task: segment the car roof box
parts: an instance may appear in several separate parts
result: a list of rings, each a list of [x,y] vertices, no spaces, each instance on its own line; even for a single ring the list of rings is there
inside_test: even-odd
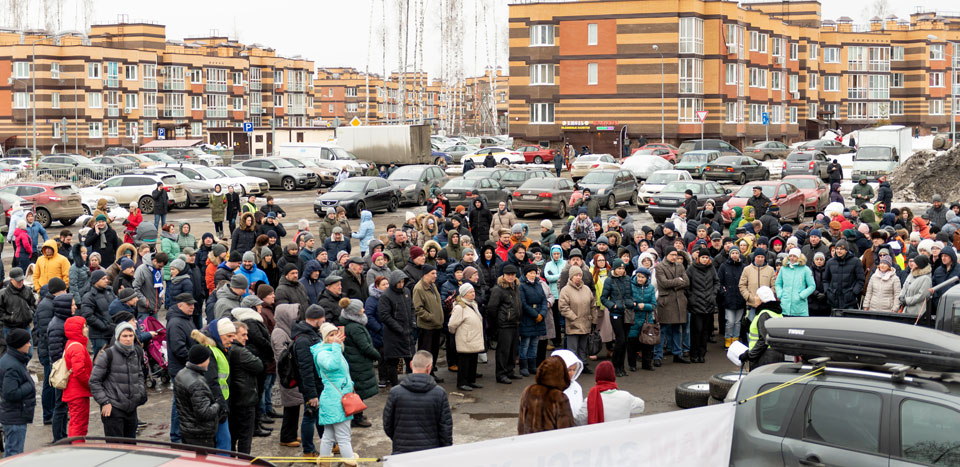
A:
[[[932,371],[960,371],[960,336],[928,328],[899,323],[870,319],[830,317],[795,317],[771,319],[764,323],[768,334],[767,341],[772,349],[791,355],[801,355],[805,358],[827,357],[834,361],[856,362],[881,365],[888,363],[904,364]]]

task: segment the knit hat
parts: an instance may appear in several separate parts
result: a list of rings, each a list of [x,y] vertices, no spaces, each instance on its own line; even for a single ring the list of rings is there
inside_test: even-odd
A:
[[[380,257],[385,255],[383,253],[378,251],[379,252],[375,252],[371,257],[371,262],[374,262]]]
[[[258,296],[250,294],[246,296],[242,299],[240,303],[242,308],[249,308],[253,309],[253,308],[262,304],[263,302]]]
[[[870,227],[867,223],[862,223],[858,226],[857,230],[861,233],[865,235],[869,234],[870,232]]]
[[[241,262],[242,258],[242,256],[240,252],[236,251],[231,251],[228,258],[228,262],[232,262],[236,263]]]
[[[246,261],[255,262],[256,260],[256,256],[254,252],[252,251],[245,251],[242,256],[242,260],[246,262]]]
[[[826,258],[823,252],[816,252],[814,255],[814,260],[818,259],[826,259]]]
[[[470,277],[474,274],[478,272],[478,269],[472,266],[468,266],[463,269],[463,275],[464,279],[466,279]]]
[[[212,251],[215,257],[218,257],[227,252],[227,248],[225,245],[217,243],[213,245],[212,250]]]
[[[125,287],[119,291],[117,295],[118,299],[121,303],[125,303],[135,297],[136,295],[133,289],[129,287]]]
[[[113,323],[116,324],[123,322],[130,321],[131,319],[135,319],[133,313],[126,311],[119,311],[114,314],[110,318]]]
[[[800,249],[798,248],[793,248],[789,250],[788,255],[789,255],[798,256],[796,257],[802,256],[802,253]]]
[[[273,252],[269,246],[263,246],[261,249],[261,258],[270,257],[274,257]]]
[[[525,275],[529,273],[530,272],[537,272],[537,266],[533,264],[529,264],[524,265],[522,269],[523,274]]]
[[[310,240],[315,239],[314,235],[308,232],[301,234],[301,238],[305,243]]]
[[[734,251],[735,249],[738,254],[741,253],[740,249],[736,246],[732,246],[728,251],[728,255]]]
[[[327,286],[331,285],[338,282],[342,281],[342,277],[336,274],[331,274],[325,278],[324,283]]]
[[[799,239],[795,236],[789,236],[786,242],[787,245],[799,245]]]
[[[783,224],[785,225],[782,225],[780,230],[781,232],[785,232],[792,233],[793,231],[794,230],[792,225],[788,224]]]
[[[177,258],[170,263],[170,267],[171,269],[175,269],[179,272],[181,272],[185,271],[186,267],[186,263],[183,259]]]
[[[108,220],[106,216],[103,214],[98,214],[95,219],[95,221],[99,222],[100,221],[104,221],[106,222]]]
[[[570,250],[569,258],[578,257],[582,258],[582,253],[580,249],[578,248],[574,248]]]
[[[928,257],[924,255],[921,254],[914,257],[913,260],[916,264],[918,268],[924,268],[928,266],[929,266],[930,262]]]
[[[596,243],[599,244],[609,244],[609,240],[607,236],[605,235],[601,235],[597,238]]]
[[[268,284],[260,284],[256,290],[256,296],[262,300],[271,294],[275,292],[273,287]]]
[[[107,276],[104,269],[100,269],[93,271],[90,275],[90,280],[88,284],[93,285],[100,281],[103,278]],[[11,274],[12,277],[12,271]]]
[[[235,274],[235,275],[231,277],[229,284],[230,288],[241,289],[245,290],[249,287],[249,283],[247,278],[243,275],[239,274]]]
[[[776,297],[773,291],[769,286],[763,286],[757,289],[757,295],[763,303],[776,301]]]
[[[472,248],[464,248],[462,252],[462,255],[465,255],[469,253],[476,254],[476,251]]]
[[[545,219],[541,221],[540,226],[549,230],[553,228],[553,226],[552,222],[548,219]]]
[[[465,295],[471,291],[475,290],[473,285],[468,282],[466,282],[460,286],[458,291],[461,296]]]
[[[6,337],[7,348],[18,349],[31,341],[31,337],[29,331],[19,328],[14,328]]]
[[[58,277],[54,277],[48,282],[47,286],[47,290],[51,295],[67,290],[67,285],[62,279]]]
[[[437,271],[437,267],[431,264],[427,263],[425,263],[422,267],[422,271],[424,275],[431,273],[429,272]]]
[[[332,234],[343,234],[343,230],[341,227],[337,226],[332,229]]]
[[[311,304],[313,305],[309,305],[305,312],[305,319],[317,319],[325,317],[325,313],[323,309],[320,305],[316,304]]]
[[[915,231],[910,233],[909,240],[912,242],[919,242],[923,239],[922,238],[919,232]]]
[[[209,349],[205,346],[201,345],[192,345],[188,353],[188,362],[197,365],[201,364],[206,361],[210,358],[210,353]]]
[[[134,336],[136,336],[136,330],[133,325],[128,322],[124,321],[117,324],[114,331],[114,340],[119,342],[119,338],[123,330],[129,330],[134,333]]]
[[[613,260],[611,264],[613,269],[624,267],[624,264],[622,260],[618,257]]]
[[[336,256],[336,260],[339,264],[341,258],[344,257],[349,257],[349,253],[345,250],[340,250]]]
[[[815,236],[820,237],[822,236],[821,233],[820,229],[812,229],[811,231],[810,229],[809,236],[811,237]]]
[[[881,258],[880,261],[881,263],[886,264],[891,267],[893,266],[893,261],[892,257],[888,255]]]
[[[766,257],[767,253],[766,249],[760,248],[756,248],[753,253],[754,257],[761,256],[762,256]]]
[[[297,268],[296,265],[292,263],[288,263],[286,264],[285,264],[283,269],[282,272],[283,276],[286,276],[290,272],[298,269]]]
[[[217,333],[221,336],[231,333],[235,333],[237,332],[236,328],[232,322],[229,318],[222,318],[217,321]]]
[[[342,313],[346,313],[354,316],[358,316],[363,314],[363,302],[357,299],[352,299],[345,297],[340,299],[338,305],[343,309]]]
[[[337,326],[331,323],[326,322],[322,324],[318,330],[319,335],[320,333],[321,339],[326,339],[327,335],[338,330]]]
[[[424,250],[420,247],[416,246],[414,246],[410,248],[410,257],[411,261],[412,261],[424,255]]]
[[[577,266],[571,266],[568,272],[568,276],[571,278],[578,275],[582,276],[584,273],[582,268]]]

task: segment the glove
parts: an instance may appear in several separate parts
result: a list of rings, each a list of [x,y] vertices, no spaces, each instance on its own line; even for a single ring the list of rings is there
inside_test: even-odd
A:
[[[740,354],[739,359],[742,362],[740,363],[745,363],[749,361],[749,353],[748,351],[744,351],[744,352]]]
[[[539,323],[543,321],[543,316],[541,315],[537,315],[536,322],[537,323]]]

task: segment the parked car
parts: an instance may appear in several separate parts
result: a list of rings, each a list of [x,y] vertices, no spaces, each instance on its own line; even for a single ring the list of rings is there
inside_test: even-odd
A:
[[[780,206],[780,219],[801,223],[805,212],[805,198],[803,193],[793,184],[785,180],[770,180],[750,183],[741,187],[731,199],[726,203],[730,209],[737,207],[744,207],[749,199],[753,196],[753,187],[760,187],[763,194],[769,198],[772,203]]]
[[[688,180],[690,181],[676,181],[668,183],[658,194],[651,196],[647,208],[655,223],[661,223],[676,212],[677,208],[681,206],[685,199],[685,191],[690,189],[697,198],[698,209],[702,208],[708,200],[713,200],[716,206],[721,206],[729,200],[731,191],[722,187],[719,183],[711,181]],[[688,218],[695,218],[697,213],[688,213]]]
[[[177,208],[184,209],[192,205],[203,208],[209,205],[209,197],[215,190],[215,186],[218,182],[196,179],[187,176],[180,171],[173,168],[161,167],[154,167],[137,173],[158,174],[173,174],[176,178],[178,183],[182,184],[187,192],[187,199],[176,205]]]
[[[111,211],[119,206],[118,202],[115,197],[100,193],[92,193],[79,188],[75,185],[72,185],[74,189],[80,193],[83,210],[83,215],[91,215],[96,210],[100,199],[105,199],[107,202],[107,212]],[[123,207],[128,208],[129,204]]]
[[[682,156],[686,152],[694,150],[716,150],[721,152],[723,156],[739,156],[743,154],[736,148],[725,141],[714,139],[697,139],[684,141],[678,148],[678,156]]]
[[[139,164],[136,164],[128,159],[117,156],[99,156],[91,159],[91,162],[105,165],[112,168],[115,174],[124,173],[139,167]]]
[[[2,209],[3,213],[4,226],[10,226],[11,218],[17,215],[21,210],[23,215],[24,214],[33,210],[33,203],[13,194],[0,192],[0,209]],[[12,234],[12,228],[8,228],[8,236]]]
[[[312,157],[319,165],[333,169],[339,172],[345,168],[351,176],[361,176],[374,165],[368,161],[360,160],[350,152],[334,143],[293,143],[279,145],[276,151],[277,156],[298,158],[305,157]]]
[[[317,185],[318,179],[314,172],[296,167],[285,159],[278,157],[262,157],[244,161],[233,165],[234,168],[247,175],[259,177],[267,180],[271,187],[279,187],[287,191],[293,191],[299,188],[311,188]]]
[[[467,144],[483,148],[494,146],[499,146],[504,143],[500,140],[491,136],[483,136],[479,137],[470,137],[465,140]]]
[[[48,229],[54,220],[58,221],[64,226],[71,226],[84,212],[79,191],[72,184],[54,183],[40,183],[25,182],[21,183],[13,183],[0,188],[0,192],[16,195],[34,204],[35,220]]]
[[[638,204],[638,197],[639,185],[634,176],[628,171],[620,169],[615,170],[607,169],[595,169],[588,173],[576,183],[577,189],[582,190],[589,188],[592,196],[600,200],[600,204],[608,209],[616,209],[616,204],[623,201],[627,201],[634,205]]]
[[[139,154],[134,154],[122,154],[117,156],[117,157],[128,160],[130,162],[137,165],[137,167],[142,168],[147,168],[161,163]]]
[[[32,160],[35,157],[39,159],[44,155],[38,150],[33,150],[32,148],[22,147],[16,147],[8,150],[4,152],[3,157],[21,157],[28,158]]]
[[[660,193],[665,186],[671,182],[681,180],[692,180],[692,177],[688,171],[684,170],[659,170],[650,175],[640,187],[638,196],[639,202],[638,207],[639,211],[643,212],[649,203],[652,196]]]
[[[171,148],[165,150],[166,154],[178,160],[190,163],[209,166],[218,166],[223,165],[223,158],[214,154],[209,154],[195,147],[191,147],[189,148]]]
[[[824,180],[829,179],[828,170],[831,161],[827,159],[826,155],[821,151],[800,151],[789,154],[783,163],[783,167],[781,173],[781,177],[792,175],[815,175]]]
[[[657,155],[667,160],[672,163],[675,163],[678,158],[678,148],[672,145],[664,143],[649,143],[639,148],[634,149],[631,155],[636,154],[641,151],[645,151],[654,150],[653,155]]]
[[[495,179],[491,178],[473,178],[457,177],[446,182],[440,190],[447,198],[450,203],[451,207],[464,206],[468,208],[472,202],[472,197],[475,192],[486,197],[488,209],[496,210],[501,200],[509,205],[512,203],[512,193]]]
[[[673,153],[669,150],[664,148],[648,148],[646,149],[638,149],[633,152],[631,156],[641,155],[650,156],[655,156],[660,157],[671,163],[676,163],[677,158],[675,153]]]
[[[26,170],[26,165],[22,162],[16,159],[0,159],[0,172],[5,173],[16,173],[22,170]]]
[[[819,177],[812,175],[792,175],[781,178],[783,181],[791,183],[803,194],[806,213],[814,213],[821,212],[829,203],[829,189],[825,182]]]
[[[116,173],[114,169],[106,165],[94,163],[89,159],[83,156],[71,154],[55,154],[46,156],[39,160],[37,167],[39,174],[49,174],[59,178],[69,178],[70,174],[75,173],[78,177],[90,178],[99,180],[104,179]]]
[[[132,151],[126,148],[122,147],[111,147],[106,149],[102,155],[105,156],[113,156],[125,154],[132,154]]]
[[[659,171],[673,169],[673,165],[668,161],[662,157],[647,155],[636,154],[623,160],[621,164],[622,169],[630,171],[637,179],[646,180],[652,174]]]
[[[791,152],[791,149],[783,143],[779,141],[760,141],[746,147],[743,152],[744,154],[760,160],[783,159]]]
[[[37,458],[58,465],[74,464],[83,465],[100,465],[111,462],[120,463],[124,465],[140,463],[155,466],[174,467],[187,465],[200,467],[204,465],[226,467],[254,466],[267,467],[274,465],[268,461],[245,454],[217,449],[169,442],[130,438],[107,438],[87,436],[66,438],[55,443],[9,458],[3,459],[2,464],[9,467],[26,466],[35,463]]]
[[[521,153],[522,153],[526,162],[529,163],[540,164],[552,162],[554,158],[559,156],[560,154],[558,150],[539,146],[522,146],[515,149]]]
[[[704,170],[707,164],[713,162],[721,156],[721,152],[714,150],[697,150],[685,152],[681,157],[680,160],[673,168],[686,171],[696,178],[702,178]]]
[[[621,169],[620,164],[609,154],[590,154],[577,157],[572,164],[571,174],[571,178],[575,181],[583,177],[588,173],[595,170],[616,169]]]
[[[143,153],[139,156],[145,157],[158,163],[165,164],[176,164],[181,162],[164,153],[156,152],[152,152],[148,153]]]
[[[805,151],[819,151],[829,155],[827,156],[834,155],[854,153],[856,149],[831,139],[823,139],[819,140],[808,141],[800,145],[798,149]]]
[[[566,178],[551,177],[542,178],[532,178],[527,180],[513,192],[512,197],[513,201],[512,206],[514,212],[518,218],[530,212],[537,212],[551,214],[565,221],[571,202],[571,198],[576,189],[572,181]],[[628,176],[632,178],[628,173],[622,171]]]
[[[520,187],[525,182],[530,179],[537,178],[545,178],[553,176],[552,173],[544,169],[537,169],[516,168],[506,170],[502,175],[499,182],[507,189],[512,190]]]
[[[448,179],[447,174],[439,167],[435,165],[408,165],[399,167],[388,176],[387,181],[401,192],[400,202],[404,204],[424,205],[434,189],[443,186]]]
[[[445,169],[448,165],[453,163],[453,157],[435,148],[431,150],[431,156],[433,161],[435,161],[435,164]]]
[[[741,156],[723,156],[710,163],[704,168],[703,177],[706,180],[733,180],[742,185],[748,181],[759,180],[768,180],[770,176],[769,170],[751,157]]]
[[[269,190],[270,186],[268,181],[263,178],[247,175],[240,171],[232,167],[213,167],[208,169],[225,177],[220,180],[224,183],[231,183],[240,184],[241,188],[240,192],[242,196],[246,196],[250,194],[259,195],[265,195]]]
[[[95,186],[81,189],[81,193],[87,193],[94,196],[103,195],[113,196],[118,202],[125,206],[132,202],[136,202],[143,214],[152,214],[154,210],[154,201],[151,195],[159,182],[163,184],[163,188],[168,191],[168,200],[171,209],[177,204],[181,204],[187,200],[187,192],[185,187],[177,181],[177,177],[172,174],[125,174],[112,177]]]
[[[491,178],[499,181],[506,172],[506,169],[500,168],[494,168],[480,167],[470,171],[463,175],[463,178],[473,179],[486,178]]]
[[[401,194],[399,189],[382,178],[378,177],[368,177],[364,176],[347,178],[338,183],[329,191],[318,196],[314,203],[314,211],[321,218],[326,216],[325,212],[326,208],[344,207],[347,213],[355,217],[359,217],[361,212],[366,209],[371,211],[380,210],[395,212],[399,206]]]
[[[280,157],[297,167],[303,169],[312,171],[318,176],[318,183],[317,187],[332,186],[335,182],[337,174],[337,171],[328,167],[322,166],[309,158]]]
[[[464,144],[451,144],[451,145],[443,147],[442,151],[452,158],[453,162],[458,164],[461,163],[462,157],[467,154],[475,151],[479,149],[479,148],[473,146],[469,146]]]
[[[468,158],[472,159],[476,165],[480,166],[483,162],[487,154],[491,154],[497,163],[507,165],[524,163],[525,159],[520,152],[515,151],[501,147],[486,147],[461,156],[461,160]]]

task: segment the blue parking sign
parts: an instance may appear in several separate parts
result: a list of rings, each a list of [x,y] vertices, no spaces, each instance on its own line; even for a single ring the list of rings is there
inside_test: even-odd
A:
[[[158,128],[158,137],[161,139],[165,138],[165,129],[163,128]]]
[[[251,133],[253,130],[253,126],[252,122],[243,122],[242,127],[243,128],[243,132],[247,133]]]
[[[762,124],[765,125],[769,125],[769,113],[767,112],[762,112]]]

